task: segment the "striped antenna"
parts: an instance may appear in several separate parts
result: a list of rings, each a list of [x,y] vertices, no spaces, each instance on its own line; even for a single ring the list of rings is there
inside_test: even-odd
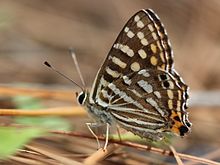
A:
[[[83,91],[84,91],[84,88],[82,87],[74,81],[59,71],[46,61],[45,60],[44,64],[51,69],[63,77],[71,82],[77,86]]]

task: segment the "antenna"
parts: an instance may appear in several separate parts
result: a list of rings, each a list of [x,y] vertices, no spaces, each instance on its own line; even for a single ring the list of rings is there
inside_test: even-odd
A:
[[[67,76],[60,72],[46,61],[45,60],[44,64],[51,69],[66,79],[70,81],[77,86],[83,91],[84,91],[84,88],[82,87],[74,81],[71,79],[67,77]]]
[[[82,74],[80,70],[78,61],[77,60],[76,55],[73,50],[71,47],[69,50],[72,57],[77,71],[80,78],[82,84],[85,89],[85,82],[83,78]]]

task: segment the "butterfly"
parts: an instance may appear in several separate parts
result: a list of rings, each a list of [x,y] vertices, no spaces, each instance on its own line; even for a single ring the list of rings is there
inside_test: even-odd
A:
[[[118,36],[95,78],[91,91],[83,90],[77,97],[79,104],[85,106],[87,110],[96,121],[100,123],[115,124],[143,138],[154,140],[162,140],[166,133],[172,133],[183,136],[190,131],[191,124],[188,119],[187,102],[189,97],[188,92],[188,88],[174,68],[173,58],[173,54],[169,40],[165,29],[158,16],[150,9],[141,10],[132,16],[125,25]]]

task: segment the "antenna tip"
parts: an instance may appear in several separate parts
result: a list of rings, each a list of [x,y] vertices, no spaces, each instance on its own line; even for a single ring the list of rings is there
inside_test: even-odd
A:
[[[46,61],[45,60],[44,64],[49,67],[51,67],[51,65]]]

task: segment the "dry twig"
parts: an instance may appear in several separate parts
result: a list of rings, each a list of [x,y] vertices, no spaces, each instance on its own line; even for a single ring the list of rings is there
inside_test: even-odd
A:
[[[103,160],[114,152],[116,151],[114,150],[117,150],[119,146],[115,144],[112,144],[108,145],[108,146],[105,151],[101,148],[90,156],[84,160],[84,165],[94,165]]]
[[[13,87],[1,86],[0,89],[0,94],[4,96],[13,96],[24,95],[36,97],[49,99],[55,99],[68,101],[72,101],[74,98],[74,93],[73,91],[69,92],[70,91],[64,91],[62,90],[58,91],[46,89],[41,89],[25,88]]]
[[[47,165],[44,163],[40,162],[37,160],[36,160],[25,158],[20,157],[16,156],[10,156],[10,159],[16,162],[19,162],[23,164],[34,165]]]
[[[84,116],[86,115],[86,111],[81,107],[79,106],[76,106],[72,107],[68,107],[50,108],[38,110],[33,110],[11,109],[0,109],[0,116],[35,116],[33,117],[38,116]]]
[[[183,165],[183,164],[182,160],[181,160],[173,146],[170,145],[169,147],[172,152],[174,157],[175,157],[176,160],[178,165]]]
[[[172,151],[165,150],[158,148],[152,147],[148,147],[150,146],[135,143],[126,141],[122,141],[111,139],[109,139],[109,142],[112,143],[118,144],[124,146],[130,147],[142,150],[147,150],[153,153],[159,154],[167,156],[174,156]],[[188,160],[200,163],[201,164],[216,165],[220,165],[220,163],[207,159],[198,157],[196,156],[189,155],[177,152],[176,154],[182,159]],[[89,135],[84,134],[75,132],[55,131],[51,131],[51,133],[58,134],[68,135],[71,136],[85,138],[94,139],[94,137]],[[104,141],[106,139],[103,137],[99,137],[99,141],[100,140]]]
[[[208,154],[203,155],[202,157],[209,159],[213,159],[219,157],[220,153],[220,148],[218,149],[213,151],[208,153]],[[185,165],[195,165],[199,163],[196,162],[185,162]]]
[[[27,148],[36,152],[41,153],[41,154],[53,159],[57,160],[58,161],[62,164],[69,165],[82,165],[82,163],[76,161],[71,159],[60,156],[57,154],[50,152],[52,151],[48,152],[43,149],[38,148],[31,146],[26,146]]]

